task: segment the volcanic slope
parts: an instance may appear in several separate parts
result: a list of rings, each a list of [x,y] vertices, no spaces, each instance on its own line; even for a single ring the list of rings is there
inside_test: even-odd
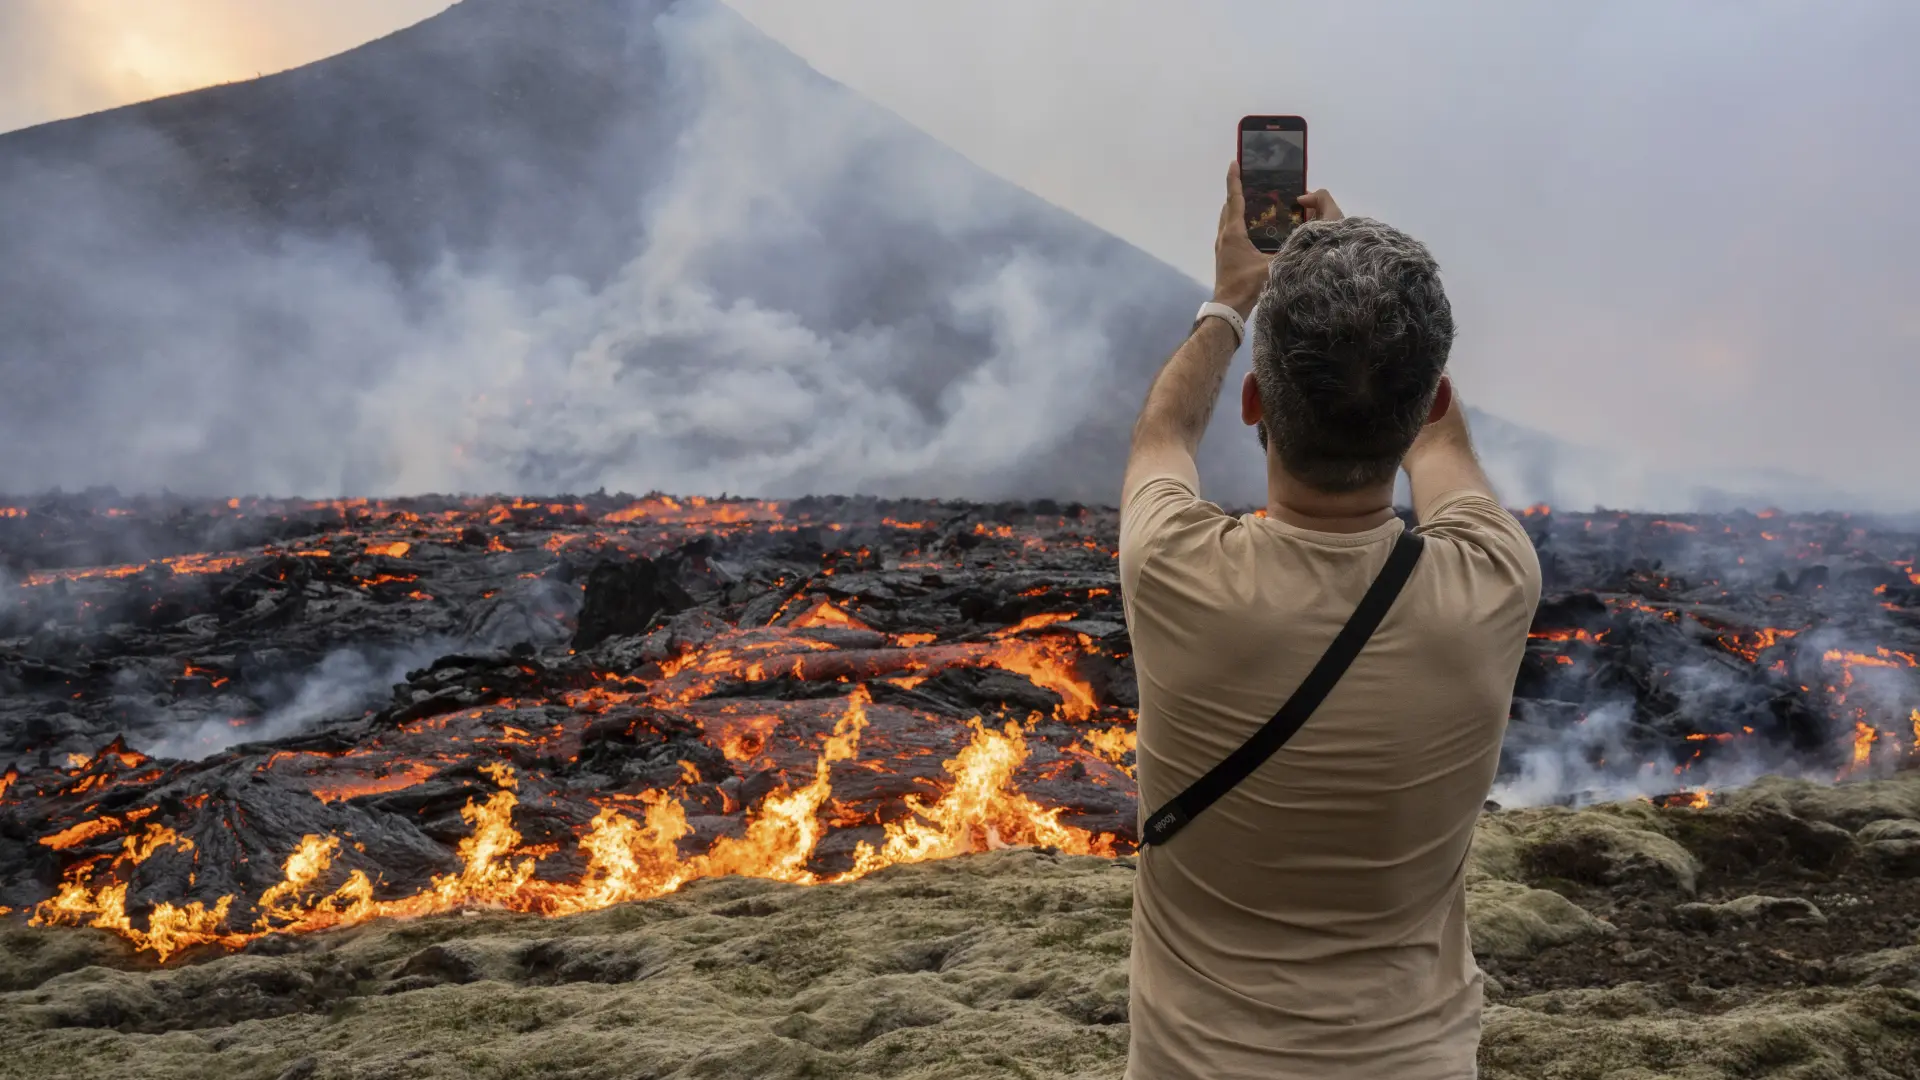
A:
[[[1001,179],[812,69],[714,0],[466,0],[414,27],[307,67],[0,135],[0,382],[0,491],[111,483],[137,490],[346,494],[614,488],[753,492],[772,496],[849,490],[916,495],[1110,497],[1146,380],[1183,335],[1205,289],[1169,266]],[[1259,461],[1241,434],[1214,440],[1209,474],[1253,496]]]
[[[512,1078],[1025,1077],[1118,1078],[1128,1041],[1127,962],[1133,862],[1021,848],[884,870],[855,883],[811,888],[734,877],[696,882],[675,895],[557,920],[479,912],[260,941],[245,954],[157,970],[104,931],[14,928],[0,934],[0,1077],[194,1076],[251,1080],[355,1078]],[[1488,1080],[1906,1080],[1920,1068],[1920,777],[1833,786],[1769,780],[1704,811],[1631,804],[1493,812],[1482,819],[1469,867],[1469,909],[1476,951],[1490,972],[1481,1063]]]

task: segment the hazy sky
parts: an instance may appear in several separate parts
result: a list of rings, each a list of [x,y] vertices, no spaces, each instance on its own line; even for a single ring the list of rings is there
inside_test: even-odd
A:
[[[1591,445],[1633,447],[1681,470],[1747,463],[1799,470],[1854,488],[1920,494],[1913,463],[1920,408],[1920,242],[1920,67],[1909,54],[1920,33],[1920,5],[1905,2],[1469,3],[1290,4],[1259,0],[978,0],[938,6],[889,0],[736,0],[734,6],[829,75],[863,91],[982,164],[1200,277],[1210,266],[1210,233],[1236,118],[1245,112],[1301,112],[1311,121],[1310,184],[1331,188],[1349,212],[1382,217],[1427,240],[1441,262],[1461,326],[1455,364],[1470,400],[1509,417]],[[291,66],[390,31],[447,6],[430,0],[0,0],[0,130]]]

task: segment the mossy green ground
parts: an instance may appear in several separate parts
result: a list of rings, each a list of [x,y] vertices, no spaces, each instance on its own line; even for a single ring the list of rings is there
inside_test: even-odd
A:
[[[0,1077],[417,1078],[1118,1078],[1124,1066],[1131,862],[1012,850],[885,871],[851,885],[803,888],[737,878],[700,882],[673,896],[556,921],[496,913],[466,914],[264,942],[251,954],[179,960],[158,971],[102,932],[8,927],[0,947]],[[1892,1080],[1920,1074],[1920,912],[1875,912],[1868,937],[1815,937],[1864,914],[1831,910],[1813,927],[1801,903],[1744,902],[1669,920],[1673,908],[1736,900],[1745,872],[1757,883],[1813,882],[1820,896],[1894,897],[1913,830],[1883,823],[1920,820],[1920,777],[1833,789],[1768,781],[1704,813],[1638,805],[1498,812],[1484,818],[1471,865],[1470,893],[1477,948],[1494,973],[1481,1059],[1488,1080],[1716,1080],[1755,1077]],[[1639,953],[1671,951],[1660,940],[1728,952],[1808,950],[1807,941],[1856,942],[1857,953],[1795,959],[1820,977],[1797,986],[1799,967],[1728,967],[1716,978],[1752,969],[1756,982],[1716,986]],[[1770,911],[1795,938],[1768,939]],[[1585,962],[1627,965],[1582,975]]]

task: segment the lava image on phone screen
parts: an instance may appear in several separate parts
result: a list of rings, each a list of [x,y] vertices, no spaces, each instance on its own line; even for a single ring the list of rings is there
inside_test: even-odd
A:
[[[1240,136],[1241,185],[1245,199],[1246,222],[1249,235],[1257,249],[1269,253],[1278,251],[1294,227],[1304,219],[1304,212],[1296,200],[1306,193],[1306,132],[1302,130],[1263,130],[1241,129]]]

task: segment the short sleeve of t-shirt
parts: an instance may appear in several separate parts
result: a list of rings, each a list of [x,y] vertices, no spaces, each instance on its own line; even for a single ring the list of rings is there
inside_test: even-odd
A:
[[[1519,590],[1525,598],[1524,609],[1529,616],[1539,600],[1542,586],[1540,562],[1530,537],[1512,514],[1487,495],[1470,489],[1444,493],[1432,501],[1419,531],[1427,538],[1444,541],[1449,557],[1466,561],[1470,579],[1507,584]]]
[[[1183,529],[1206,526],[1225,516],[1221,508],[1200,498],[1191,481],[1171,475],[1161,475],[1142,482],[1121,509],[1118,557],[1123,600],[1129,611],[1147,573],[1146,566],[1170,535]]]

